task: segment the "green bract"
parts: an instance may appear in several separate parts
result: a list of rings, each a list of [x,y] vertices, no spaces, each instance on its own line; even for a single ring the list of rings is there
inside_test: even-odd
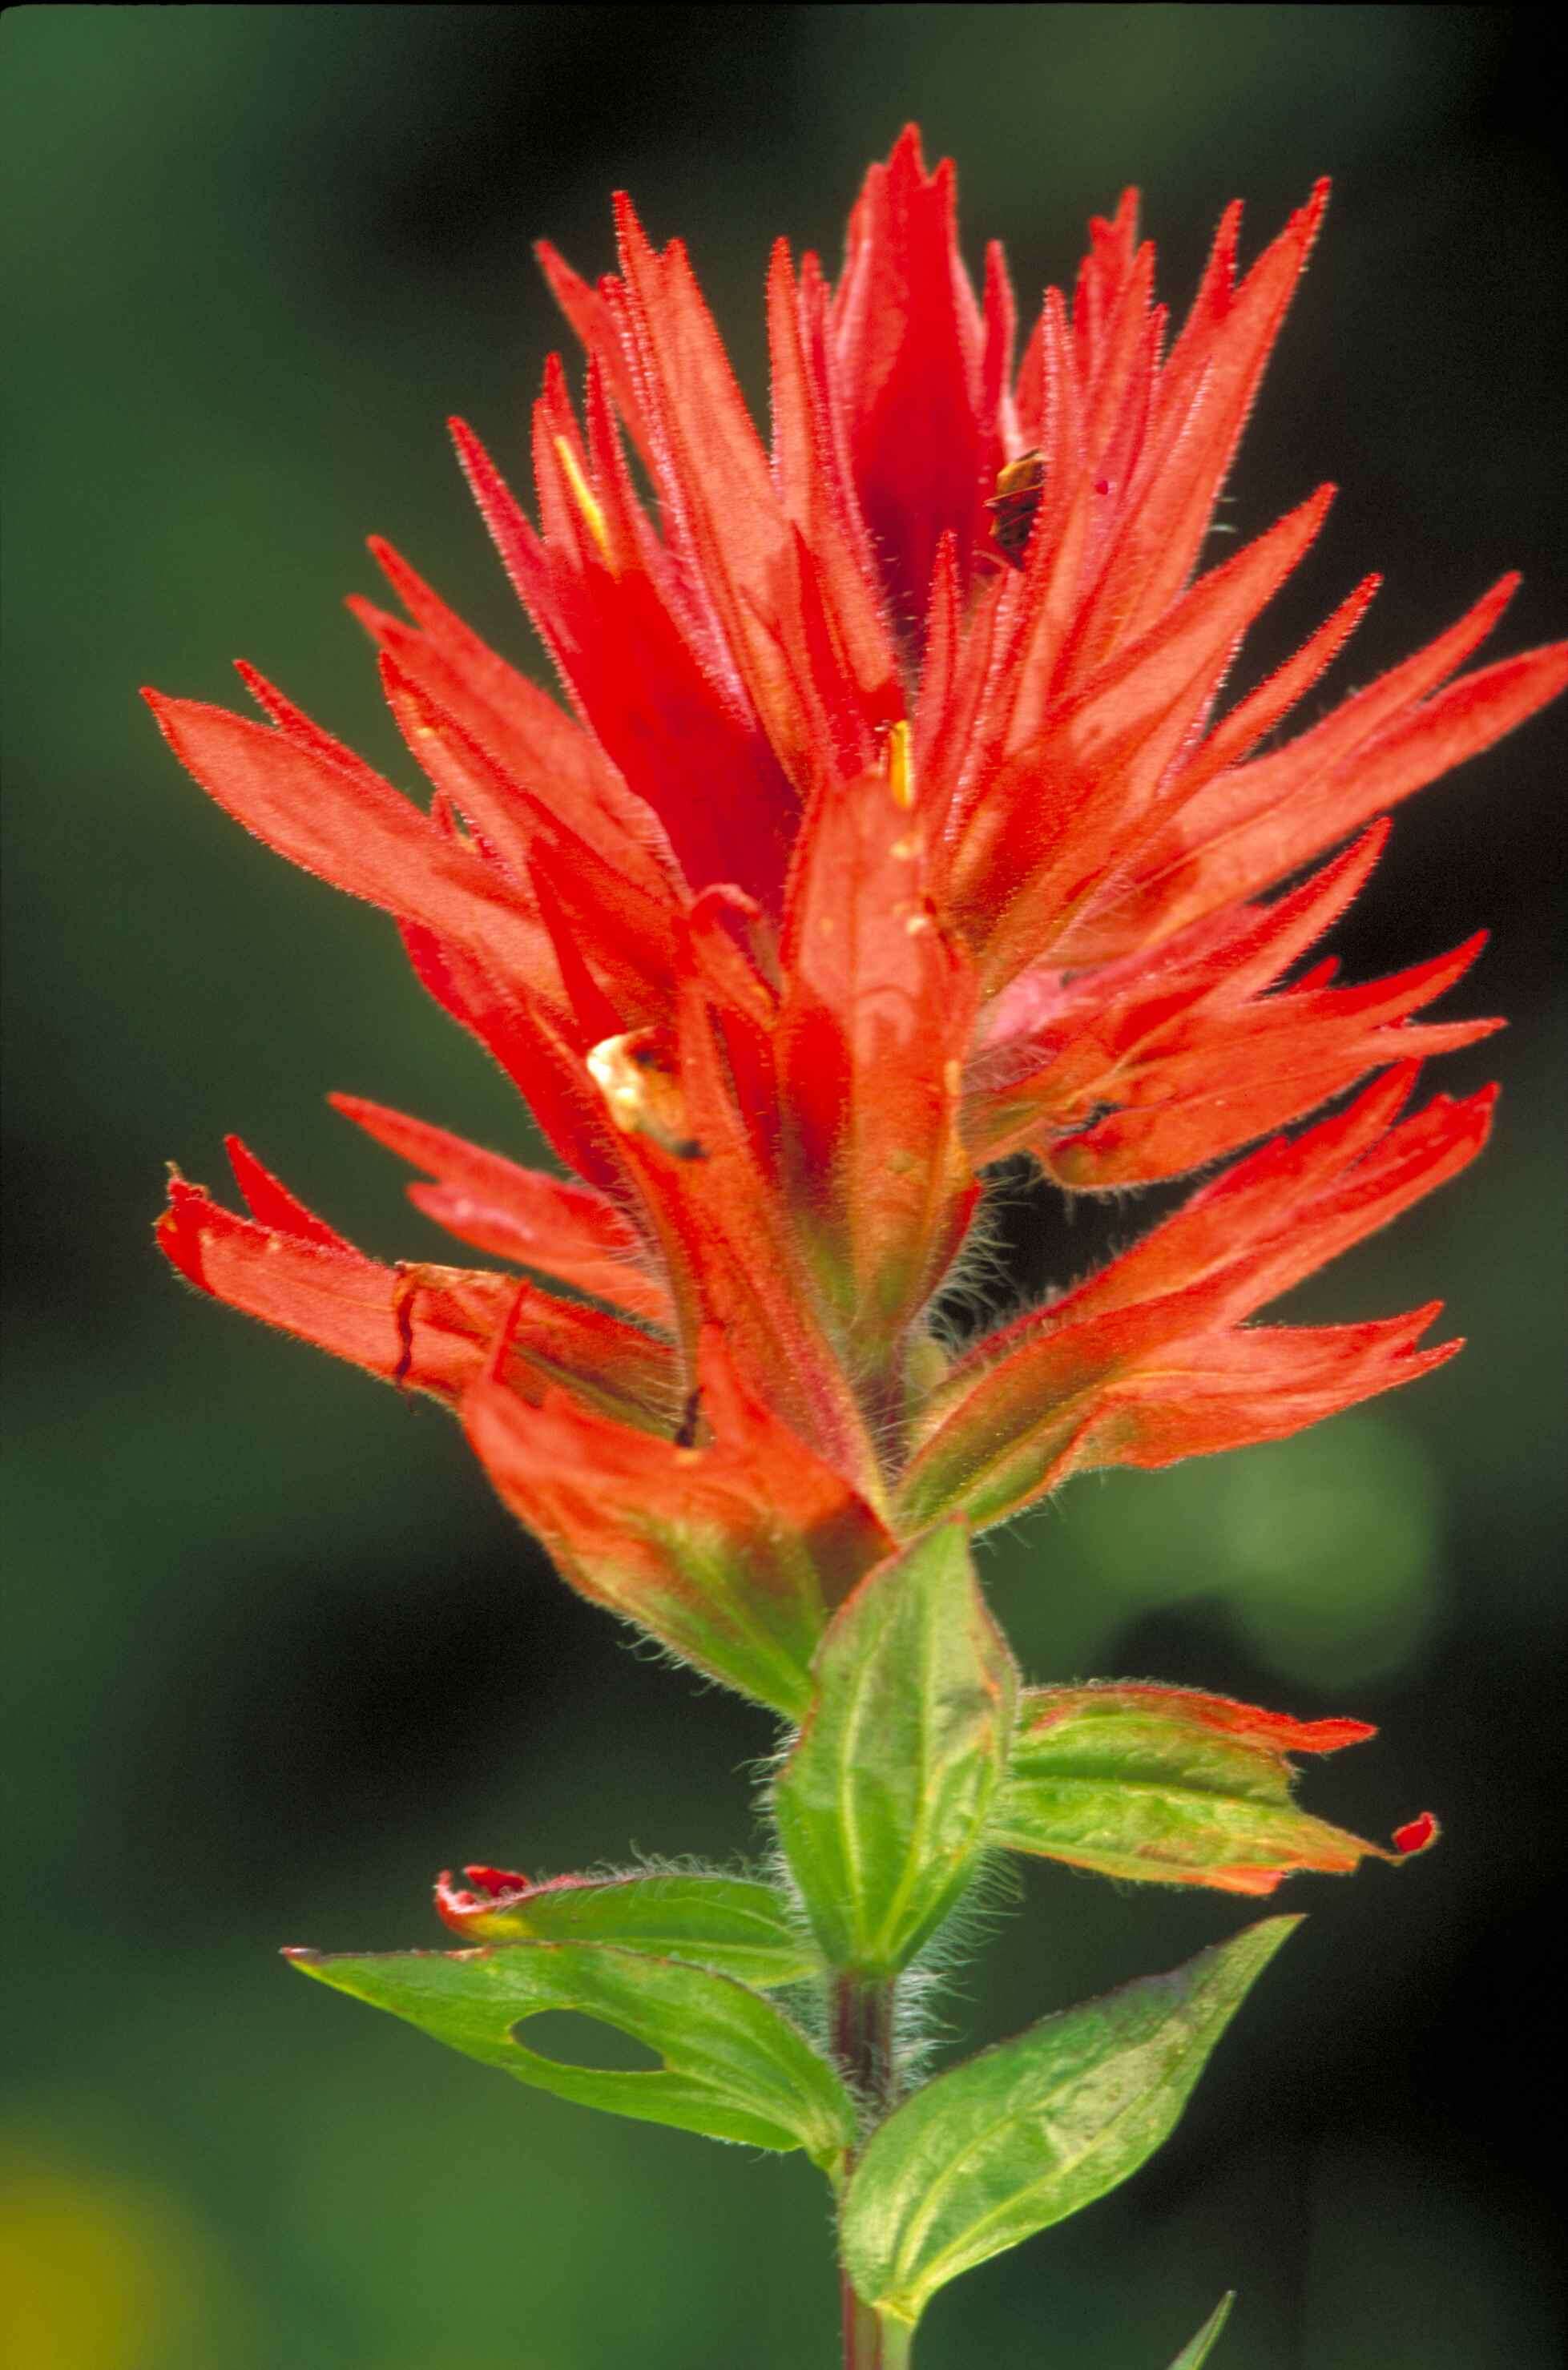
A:
[[[992,1830],[992,1841],[1122,1879],[1208,1885],[1248,1893],[1267,1893],[1294,1870],[1343,1872],[1367,1856],[1397,1857],[1295,1807],[1292,1753],[1330,1751],[1369,1732],[1356,1722],[1301,1723],[1176,1688],[1109,1685],[1029,1690],[1022,1698],[1018,1733]]]
[[[869,2303],[914,2325],[935,2293],[955,2276],[1090,2203],[1136,2170],[1172,2130],[1212,2047],[1255,1978],[1299,1920],[1281,1917],[1254,1926],[1168,1975],[1134,1982],[1099,2000],[1064,2012],[940,2077],[908,2100],[872,2134],[846,2192],[841,2217],[842,2257],[856,2291]]]
[[[621,1875],[571,1885],[535,1887],[476,1910],[469,1929],[476,1942],[544,1941],[597,1943],[688,1962],[763,1989],[791,1984],[821,1973],[821,1959],[791,1924],[782,1896],[765,1883],[719,1873],[679,1872]]]
[[[767,2000],[725,1975],[605,1944],[533,1942],[451,1953],[398,1953],[369,1956],[292,1954],[304,1973],[401,2018],[462,2053],[570,2100],[758,2147],[785,2151],[801,2148],[822,2169],[836,2172],[855,2135],[854,2109],[838,2077],[790,2019]],[[561,2008],[601,2019],[657,2053],[664,2063],[649,2071],[605,2071],[566,2065],[529,2050],[514,2034],[529,2017]]]
[[[842,1605],[817,1651],[813,1707],[777,1784],[775,1806],[779,1835],[824,1953],[836,1966],[872,1980],[903,1967],[952,1908],[973,1874],[1003,1770],[1012,1726],[1017,1684],[1011,1655],[987,1611],[973,1570],[963,1529],[949,1524],[878,1566]]]

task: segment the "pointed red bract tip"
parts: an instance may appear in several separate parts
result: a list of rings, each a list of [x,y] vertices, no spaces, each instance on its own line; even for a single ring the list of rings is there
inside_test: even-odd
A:
[[[1442,1831],[1435,1814],[1424,1811],[1412,1820],[1395,1830],[1392,1839],[1394,1848],[1402,1857],[1411,1857],[1424,1852],[1437,1841]]]
[[[283,1946],[279,1953],[287,1960],[296,1962],[313,1961],[321,1957],[321,1952],[311,1946]]]
[[[1378,1733],[1374,1724],[1345,1717],[1298,1723],[1286,1749],[1297,1752],[1332,1753],[1373,1738]]]

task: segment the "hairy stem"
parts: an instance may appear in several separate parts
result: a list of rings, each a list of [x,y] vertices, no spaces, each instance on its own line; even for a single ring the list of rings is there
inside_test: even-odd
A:
[[[841,2071],[861,2104],[868,2123],[874,2127],[893,2105],[896,2082],[894,2054],[894,1978],[867,1984],[847,1973],[834,1978],[832,1999],[832,2049]],[[857,2295],[846,2273],[840,2272],[844,2370],[904,2370],[909,2360],[909,2332],[892,2324]]]
[[[901,2324],[895,2324],[854,2296],[846,2281],[843,2284],[843,2329],[845,2370],[907,2370],[911,2361],[912,2332]]]

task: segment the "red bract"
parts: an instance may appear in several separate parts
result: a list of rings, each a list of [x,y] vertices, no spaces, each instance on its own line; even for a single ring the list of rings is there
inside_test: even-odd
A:
[[[1227,215],[1185,326],[1170,344],[1132,195],[1093,234],[1072,301],[1051,290],[1014,369],[1014,303],[997,248],[977,295],[958,253],[951,167],[927,175],[913,130],[867,178],[839,284],[779,247],[767,282],[773,445],[759,439],[680,243],[657,252],[620,201],[621,270],[592,287],[548,250],[544,269],[589,358],[581,413],[554,359],[534,417],[535,518],[461,423],[458,452],[504,564],[562,678],[563,709],[483,645],[395,553],[372,546],[408,616],[359,603],[397,722],[434,794],[423,811],[246,669],[269,724],[152,696],[169,742],[214,799],[282,853],[395,915],[420,980],[514,1080],[573,1182],[535,1172],[373,1104],[340,1098],[344,1111],[427,1175],[411,1197],[458,1238],[525,1272],[378,1264],[355,1250],[236,1150],[247,1221],[177,1179],[160,1237],[172,1260],[208,1291],[390,1378],[460,1404],[478,1455],[573,1581],[710,1671],[793,1712],[828,1611],[901,1537],[950,1513],[995,1521],[1088,1464],[1143,1464],[1277,1436],[1428,1369],[1457,1345],[1416,1346],[1435,1311],[1336,1328],[1255,1328],[1262,1306],[1464,1165],[1483,1140],[1486,1099],[1399,1116],[1414,1060],[1470,1042],[1496,1024],[1419,1018],[1462,974],[1480,941],[1383,982],[1346,986],[1299,962],[1368,879],[1395,802],[1501,735],[1568,683],[1563,645],[1460,673],[1507,601],[1506,581],[1430,647],[1283,743],[1273,737],[1360,621],[1376,580],[1355,589],[1288,665],[1227,707],[1221,695],[1241,639],[1320,530],[1329,488],[1224,564],[1199,572],[1216,496],[1324,209],[1321,190],[1239,278],[1237,210]],[[1025,1150],[1060,1187],[1089,1191],[1180,1177],[1261,1144],[1101,1274],[949,1358],[934,1307],[963,1252],[988,1163]],[[1390,1064],[1399,1073],[1305,1134],[1274,1134]]]

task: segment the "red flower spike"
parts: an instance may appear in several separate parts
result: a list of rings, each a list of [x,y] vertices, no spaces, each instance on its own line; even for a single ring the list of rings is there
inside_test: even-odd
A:
[[[1369,1856],[1394,1863],[1435,1838],[1429,1814],[1396,1833],[1391,1849],[1367,1842],[1297,1810],[1292,1798],[1297,1778],[1290,1755],[1334,1752],[1376,1733],[1353,1719],[1303,1722],[1219,1697],[1147,1684],[1031,1689],[1020,1703],[1018,1739],[995,1826],[994,1841],[1118,1879],[1201,1886],[1249,1896],[1266,1895],[1297,1872],[1346,1873]]]
[[[952,167],[928,170],[913,127],[865,180],[837,283],[778,244],[766,282],[772,434],[751,421],[684,247],[655,247],[619,200],[620,269],[592,288],[547,247],[545,272],[588,357],[582,403],[552,359],[532,420],[532,516],[469,429],[453,423],[459,456],[505,568],[560,673],[570,714],[490,650],[388,546],[371,546],[407,616],[357,601],[397,721],[435,793],[426,813],[248,668],[266,724],[149,694],[170,745],[217,801],[280,853],[394,915],[419,981],[493,1055],[573,1179],[545,1177],[368,1102],[342,1108],[428,1177],[411,1197],[458,1238],[526,1272],[383,1264],[359,1252],[236,1146],[248,1219],[177,1178],[158,1237],[174,1265],[213,1294],[462,1411],[495,1483],[580,1585],[698,1664],[794,1713],[825,1610],[899,1537],[955,1511],[991,1523],[1095,1463],[1150,1465],[1284,1433],[1434,1368],[1457,1344],[1421,1345],[1436,1308],[1332,1328],[1256,1325],[1264,1305],[1458,1171],[1485,1139],[1489,1097],[1400,1114],[1415,1061],[1476,1041],[1494,1022],[1427,1017],[1481,940],[1384,980],[1346,984],[1314,949],[1371,874],[1392,804],[1500,737],[1568,684],[1568,645],[1463,671],[1506,606],[1507,578],[1432,644],[1288,738],[1274,738],[1355,630],[1378,581],[1368,576],[1266,682],[1229,691],[1240,642],[1323,527],[1326,488],[1216,567],[1201,568],[1215,503],[1324,211],[1320,188],[1245,270],[1230,208],[1184,322],[1170,339],[1133,193],[1095,224],[1072,297],[1048,290],[1014,368],[1015,304],[997,248],[976,292],[958,247]],[[1254,1146],[1100,1273],[949,1358],[931,1307],[954,1288],[984,1166],[1020,1151],[1070,1191],[1108,1191],[1197,1171]],[[1284,1861],[1228,1860],[1232,1887],[1266,1889]],[[1355,1087],[1355,1102],[1290,1136],[1277,1133]]]

